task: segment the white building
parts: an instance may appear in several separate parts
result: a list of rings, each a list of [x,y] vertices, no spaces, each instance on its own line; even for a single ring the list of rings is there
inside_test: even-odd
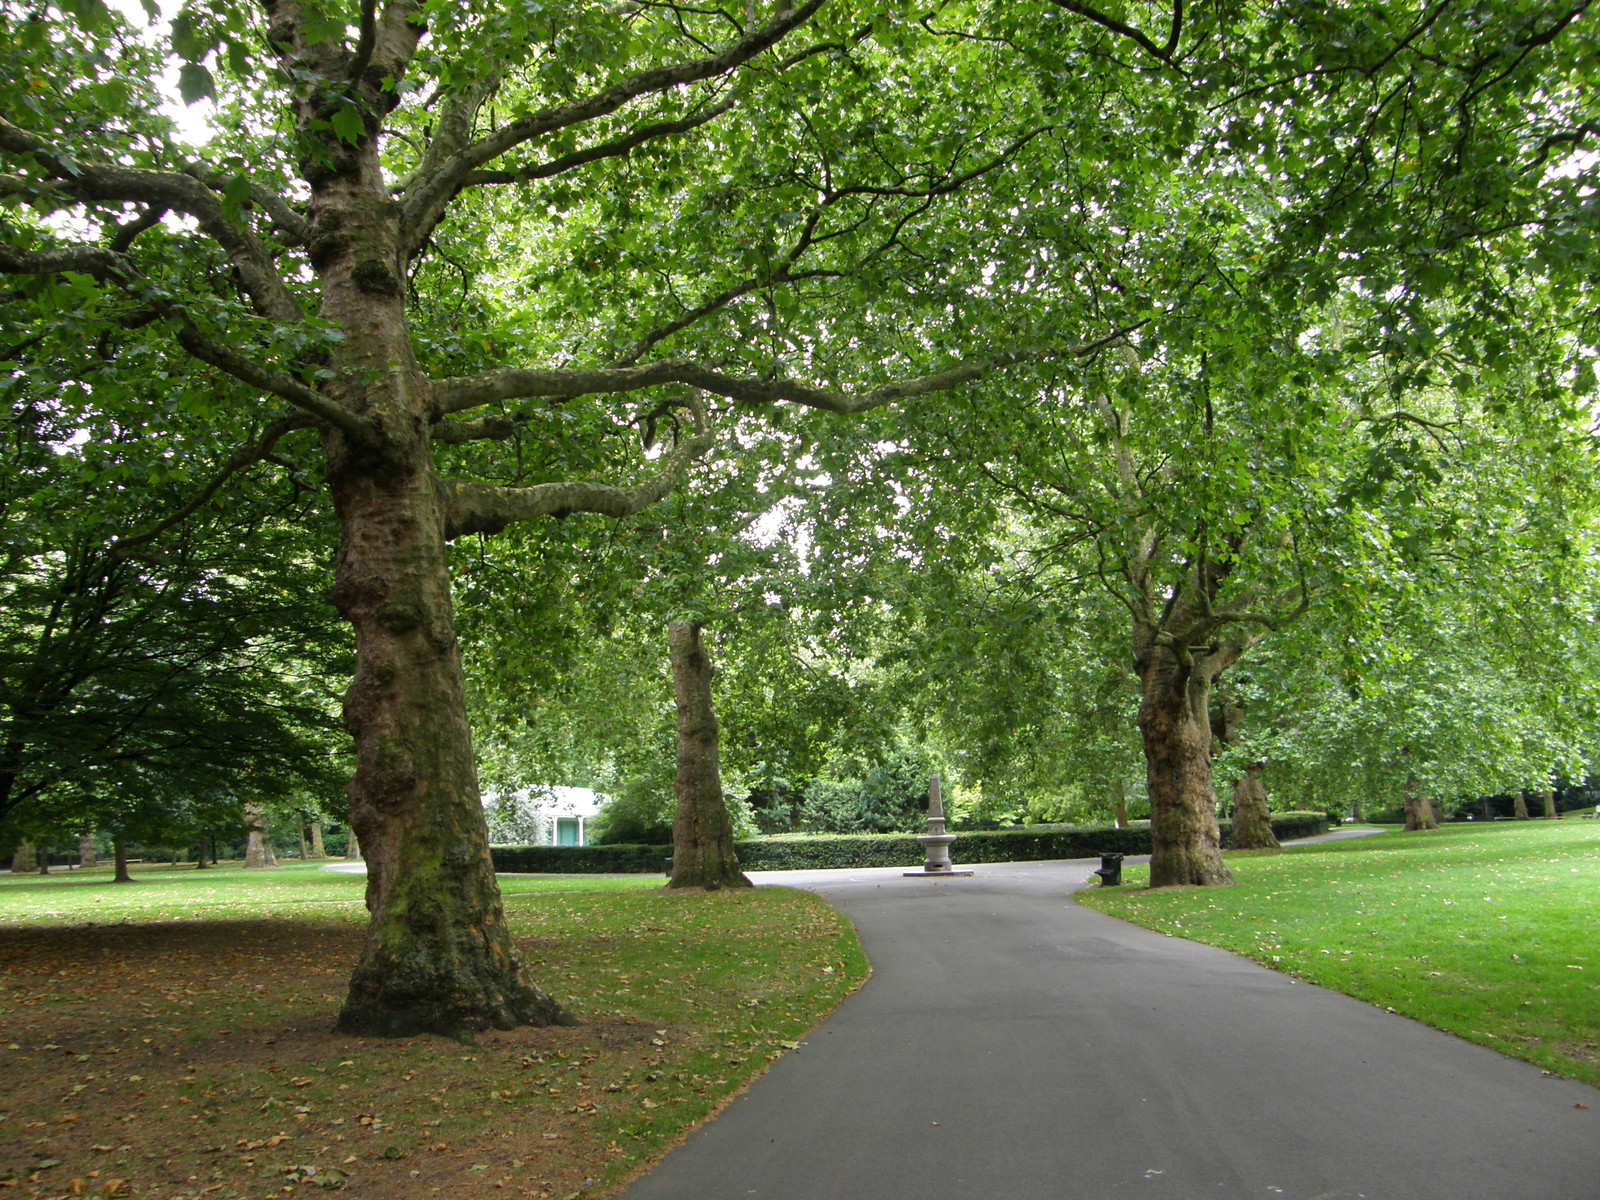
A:
[[[485,814],[489,828],[489,839],[492,844],[581,846],[587,844],[586,825],[597,813],[603,798],[591,789],[557,786],[539,786],[521,789],[507,796],[491,793],[484,795]]]

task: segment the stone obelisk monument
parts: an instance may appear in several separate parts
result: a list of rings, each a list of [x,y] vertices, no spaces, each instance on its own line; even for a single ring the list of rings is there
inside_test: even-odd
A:
[[[909,877],[950,876],[971,876],[973,871],[954,869],[950,857],[949,848],[957,836],[946,832],[938,774],[930,778],[928,815],[926,833],[916,839],[925,849],[925,860],[922,871],[908,871],[904,874]]]

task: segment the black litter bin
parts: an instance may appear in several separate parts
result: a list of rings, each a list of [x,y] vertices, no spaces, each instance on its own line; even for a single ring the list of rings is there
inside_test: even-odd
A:
[[[1093,873],[1101,878],[1101,886],[1119,886],[1121,882],[1121,866],[1124,856],[1120,853],[1102,853],[1101,858],[1101,867]]]

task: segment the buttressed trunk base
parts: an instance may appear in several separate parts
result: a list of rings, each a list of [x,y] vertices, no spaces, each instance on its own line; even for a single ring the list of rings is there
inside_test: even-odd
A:
[[[1256,762],[1247,766],[1245,774],[1235,786],[1233,797],[1232,835],[1231,844],[1234,849],[1278,849],[1280,844],[1272,828],[1266,789],[1262,778],[1266,763]]]
[[[523,979],[495,879],[465,713],[464,684],[454,626],[437,488],[422,446],[398,444],[382,459],[333,451],[328,474],[343,527],[333,600],[356,633],[356,670],[344,704],[345,725],[356,741],[358,767],[349,785],[350,823],[367,863],[367,905],[372,919],[337,1027],[343,1033],[388,1036],[434,1033],[467,1041],[480,1029],[571,1023],[554,1000]]]

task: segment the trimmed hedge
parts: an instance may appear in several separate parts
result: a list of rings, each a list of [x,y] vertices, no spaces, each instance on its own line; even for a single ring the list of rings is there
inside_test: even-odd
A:
[[[960,833],[952,849],[952,859],[959,864],[1093,858],[1105,853],[1136,855],[1151,853],[1150,831],[1146,826],[1124,829],[1107,826],[1038,826],[1029,828]],[[740,866],[752,870],[818,869],[866,867],[920,867],[925,853],[912,834],[880,834],[751,839],[735,843]],[[634,845],[603,845],[583,847],[491,847],[496,871],[523,873],[662,873],[670,847]],[[1327,815],[1316,811],[1273,814],[1272,825],[1280,840],[1306,837],[1328,831]],[[1219,822],[1225,848],[1230,843],[1231,823]]]
[[[495,871],[501,873],[612,874],[662,873],[665,859],[671,852],[671,846],[632,844],[585,846],[491,846],[490,851]]]

